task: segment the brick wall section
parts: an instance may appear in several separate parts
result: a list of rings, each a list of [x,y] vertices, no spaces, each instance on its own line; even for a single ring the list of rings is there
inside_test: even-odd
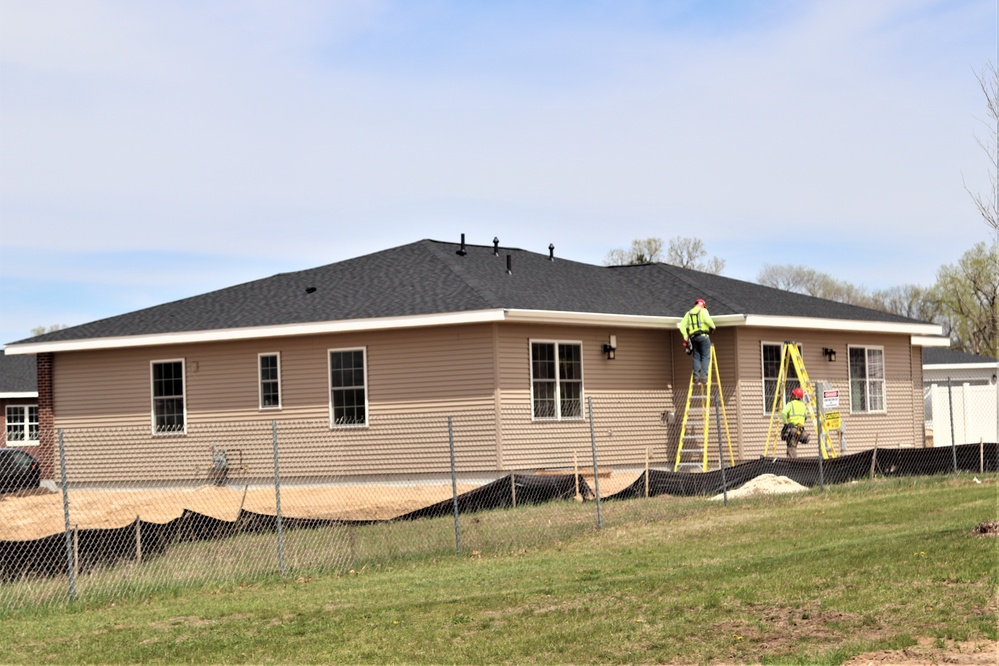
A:
[[[54,428],[53,377],[54,355],[50,353],[38,353],[37,358],[37,379],[39,423],[39,441],[38,458],[41,465],[41,479],[57,479],[57,460],[56,439]]]

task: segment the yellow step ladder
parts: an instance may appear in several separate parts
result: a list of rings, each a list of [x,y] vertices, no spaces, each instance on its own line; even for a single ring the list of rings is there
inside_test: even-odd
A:
[[[819,438],[821,456],[825,459],[838,455],[823,421],[819,421],[816,410],[817,404],[816,386],[810,379],[805,368],[797,343],[793,341],[785,341],[782,346],[781,361],[774,397],[764,453],[764,456],[776,455],[781,424],[780,411],[790,368],[794,368],[803,396],[802,401],[805,405],[806,415],[812,425],[812,430]]]
[[[729,453],[731,465],[735,464],[717,361],[714,344],[710,350],[707,378],[705,384],[695,384],[693,372],[690,377],[684,413],[677,450],[674,471],[678,471],[685,445],[688,441],[699,443],[702,452],[701,461],[701,470],[708,472],[708,456],[710,436],[710,421],[712,389],[716,390],[718,403]]]

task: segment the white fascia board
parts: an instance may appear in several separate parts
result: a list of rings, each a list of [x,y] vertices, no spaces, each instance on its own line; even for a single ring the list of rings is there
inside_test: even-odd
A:
[[[827,330],[851,332],[905,334],[912,336],[927,336],[942,335],[942,326],[934,324],[828,319],[804,317],[759,315],[747,315],[745,325],[752,327]]]
[[[523,323],[568,324],[573,325],[598,325],[643,328],[665,328],[676,327],[681,319],[677,317],[645,316],[641,315],[606,314],[601,313],[510,309],[505,311],[505,321]]]
[[[37,398],[38,396],[37,390],[33,392],[29,391],[19,392],[13,391],[15,392],[0,392],[0,399],[25,398]]]
[[[941,364],[925,364],[922,366],[924,371],[950,371],[973,370],[986,370],[999,368],[999,362],[991,363],[963,363]]]
[[[87,339],[32,343],[28,342],[5,346],[5,352],[9,355],[124,348],[254,339],[334,333],[412,328],[501,321],[506,316],[502,309],[373,319],[362,319],[244,328]]]
[[[913,336],[911,341],[913,346],[928,347],[950,347],[950,339],[946,337],[932,336]]]

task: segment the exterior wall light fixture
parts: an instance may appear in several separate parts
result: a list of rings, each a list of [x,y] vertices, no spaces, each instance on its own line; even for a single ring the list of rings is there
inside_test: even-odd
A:
[[[823,353],[827,358],[828,362],[835,362],[836,358],[836,350],[829,348],[824,348]]]
[[[617,346],[616,335],[609,335],[609,343],[603,344],[602,349],[608,360],[614,360],[616,357],[616,352]]]

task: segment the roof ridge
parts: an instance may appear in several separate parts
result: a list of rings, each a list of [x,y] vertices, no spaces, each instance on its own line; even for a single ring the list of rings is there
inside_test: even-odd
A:
[[[437,241],[430,239],[425,239],[419,242],[424,245],[425,249],[443,266],[470,289],[490,307],[502,307],[497,305],[498,299],[497,295],[490,290],[483,288],[477,281],[471,280],[462,272],[457,271],[454,266],[450,263],[442,256],[438,254],[438,248],[442,248],[449,243],[441,241]],[[484,248],[487,246],[475,246]],[[464,245],[468,247],[469,243]]]
[[[675,279],[681,282],[697,294],[695,297],[703,298],[710,303],[717,302],[737,312],[740,307],[711,290],[707,289],[703,286],[695,286],[694,282],[685,278],[687,277],[677,271],[691,271],[695,270],[660,262],[655,264]],[[718,275],[716,277],[727,277]]]

